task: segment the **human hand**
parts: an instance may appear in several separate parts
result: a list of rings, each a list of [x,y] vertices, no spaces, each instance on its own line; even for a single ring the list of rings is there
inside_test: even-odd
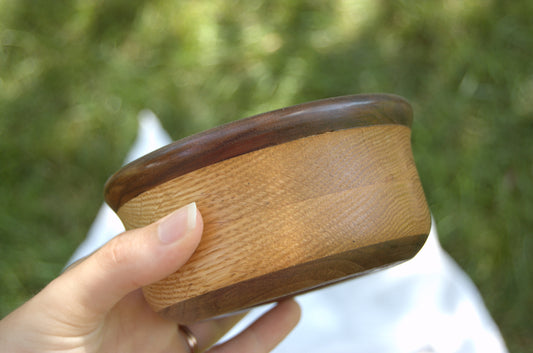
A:
[[[33,298],[0,321],[0,352],[110,352],[115,353],[130,352],[190,352],[185,337],[176,323],[162,318],[149,307],[142,294],[140,287],[164,278],[184,265],[196,248],[200,240],[203,228],[202,218],[195,204],[191,204],[144,228],[132,230],[119,235],[93,254],[55,279]],[[209,352],[269,352],[293,329],[299,319],[300,309],[292,299],[281,303],[231,340],[211,348]],[[199,351],[205,351],[229,330],[243,316],[236,316],[193,324],[189,328],[197,339]]]

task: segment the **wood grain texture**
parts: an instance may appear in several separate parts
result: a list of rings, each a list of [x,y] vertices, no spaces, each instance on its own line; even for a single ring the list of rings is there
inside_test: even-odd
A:
[[[185,266],[167,278],[143,289],[147,300],[154,309],[179,322],[191,322],[222,315],[347,278],[412,257],[417,252],[429,232],[430,216],[412,156],[410,144],[410,128],[404,124],[379,124],[311,135],[256,150],[201,167],[158,184],[123,203],[117,212],[128,229],[144,226],[193,201],[197,203],[205,221],[203,238],[196,252]]]
[[[361,126],[392,124],[411,125],[412,115],[411,106],[401,97],[383,94],[357,95],[331,98],[302,104],[262,114],[233,122],[175,142],[129,164],[110,178],[105,187],[106,202],[116,211],[126,202],[138,195],[164,182],[197,169],[246,153],[308,136]]]
[[[229,313],[241,312],[262,304],[276,301],[315,290],[346,280],[352,279],[374,271],[400,263],[412,257],[413,249],[421,248],[427,237],[424,233],[416,236],[402,237],[397,239],[347,251],[270,273],[244,281],[185,300],[162,308],[160,314],[172,320],[176,320],[186,324],[207,318],[219,317]],[[155,295],[148,287],[145,294],[150,298]],[[156,297],[160,294],[155,292]]]

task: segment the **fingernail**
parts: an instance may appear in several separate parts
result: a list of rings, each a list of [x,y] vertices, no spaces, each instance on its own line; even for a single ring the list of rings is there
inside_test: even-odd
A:
[[[158,233],[161,243],[166,244],[170,244],[175,242],[185,236],[185,235],[196,227],[197,219],[197,207],[195,201],[177,210],[163,218],[160,222],[158,229]]]

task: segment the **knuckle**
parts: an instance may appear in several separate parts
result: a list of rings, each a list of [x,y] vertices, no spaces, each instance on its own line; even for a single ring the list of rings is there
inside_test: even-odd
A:
[[[105,250],[103,256],[104,265],[107,266],[114,267],[118,266],[122,266],[128,262],[129,257],[129,251],[127,246],[125,246],[124,242],[119,240],[115,238],[108,243],[104,248]]]

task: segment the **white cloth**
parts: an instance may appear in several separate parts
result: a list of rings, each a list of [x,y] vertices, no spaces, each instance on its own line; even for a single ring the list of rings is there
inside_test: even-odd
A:
[[[470,279],[442,249],[433,222],[430,236],[421,251],[411,260],[398,266],[303,295],[297,299],[302,307],[302,319],[294,331],[273,351],[279,353],[344,352],[392,352],[396,353],[433,352],[444,353],[507,352],[503,338],[487,310],[479,293]],[[75,252],[69,263],[91,253],[124,229],[120,220],[107,205],[103,205],[90,229],[86,239]],[[126,163],[170,142],[170,138],[151,111],[142,111],[139,116],[139,134],[126,160]],[[240,331],[266,310],[267,306],[255,309],[224,338],[226,339]]]

